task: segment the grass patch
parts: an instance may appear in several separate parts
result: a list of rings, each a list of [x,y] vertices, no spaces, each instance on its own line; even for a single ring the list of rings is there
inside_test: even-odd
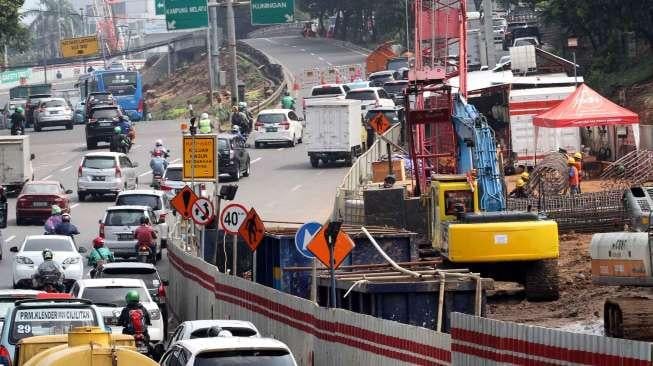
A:
[[[623,69],[608,73],[597,70],[593,70],[587,79],[588,85],[596,89],[601,93],[605,95],[614,95],[618,88],[627,87],[653,78],[653,55],[648,56],[640,58],[637,63],[628,66]]]

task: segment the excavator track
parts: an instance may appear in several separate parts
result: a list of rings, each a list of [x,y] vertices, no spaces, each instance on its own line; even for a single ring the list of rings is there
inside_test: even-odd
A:
[[[617,298],[607,299],[604,305],[604,323],[605,335],[610,337],[646,341],[653,341],[653,299],[632,297]]]

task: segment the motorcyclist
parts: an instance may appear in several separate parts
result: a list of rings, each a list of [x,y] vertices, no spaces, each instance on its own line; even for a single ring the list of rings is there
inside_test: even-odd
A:
[[[234,125],[233,127],[232,125],[231,133],[238,136],[243,137],[240,131],[240,127],[236,125]]]
[[[129,148],[129,140],[127,136],[123,134],[122,129],[119,125],[114,128],[114,135],[112,135],[110,142],[110,152],[117,152],[126,153]]]
[[[104,238],[97,236],[93,241],[93,250],[89,253],[88,257],[88,266],[93,268],[91,271],[91,277],[94,277],[97,271],[104,263],[109,262],[113,262],[115,259],[113,253],[109,249],[104,246]]]
[[[74,235],[78,235],[80,234],[76,226],[71,223],[71,217],[69,213],[65,213],[61,215],[62,222],[58,224],[55,228],[55,234],[60,235],[64,235],[73,237]]]
[[[214,126],[207,113],[202,113],[200,119],[198,123],[198,129],[199,133],[206,134],[207,134],[211,133],[214,128]]]
[[[286,91],[283,98],[282,97],[281,104],[283,109],[288,109],[295,110],[295,102],[294,98],[291,97],[289,92],[287,91]]]
[[[167,161],[161,153],[162,152],[156,152],[152,158],[150,162],[150,167],[152,170],[152,174],[153,176],[157,176],[157,175],[162,177],[164,174],[166,168],[167,170],[168,163]]]
[[[55,234],[55,228],[63,221],[61,216],[62,212],[61,208],[57,205],[52,205],[51,210],[51,215],[46,221],[44,225],[45,234]]]
[[[52,285],[58,292],[64,292],[65,288],[63,284],[64,278],[64,271],[60,264],[53,260],[53,252],[47,248],[42,251],[43,262],[38,267],[34,276],[37,288],[42,288],[47,285]]]
[[[131,335],[142,334],[144,337],[145,344],[149,344],[149,335],[147,326],[151,325],[151,320],[148,312],[140,302],[140,297],[138,291],[130,290],[125,297],[126,305],[123,309],[118,320],[118,324],[123,327],[123,334]]]
[[[155,146],[153,150],[151,151],[151,155],[152,157],[159,156],[163,156],[164,158],[168,158],[169,156],[169,149],[165,148],[161,139],[157,139],[155,142]]]
[[[156,245],[155,240],[157,237],[156,231],[152,227],[150,224],[149,217],[143,216],[140,220],[140,226],[135,229],[134,233],[134,237],[137,241],[136,246],[136,252],[138,252],[139,247],[142,245],[146,245],[150,248],[151,262],[154,263],[155,261]]]
[[[131,144],[135,136],[134,130],[132,125],[130,121],[126,116],[122,115],[119,118],[119,125],[118,125],[121,129],[121,133],[129,138]]]
[[[247,109],[247,103],[243,101],[244,102],[239,102],[238,106],[239,112],[244,114],[246,118],[247,124],[247,129],[242,133],[245,134],[249,134],[250,131],[251,133],[251,129],[254,118],[253,114]]]
[[[23,108],[19,106],[15,110],[10,119],[11,134],[18,134],[18,130],[21,130],[24,134],[26,120]]]

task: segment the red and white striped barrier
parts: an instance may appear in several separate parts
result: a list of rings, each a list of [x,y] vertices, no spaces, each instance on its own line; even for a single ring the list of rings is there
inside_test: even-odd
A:
[[[651,365],[651,343],[618,339],[594,335],[575,333],[540,327],[488,319],[457,313],[453,313],[451,319],[451,348],[453,365],[506,365],[510,364],[523,365],[605,365],[638,366]]]

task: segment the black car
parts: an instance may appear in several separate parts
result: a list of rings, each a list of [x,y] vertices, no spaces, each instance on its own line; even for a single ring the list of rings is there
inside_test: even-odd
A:
[[[52,98],[52,94],[35,94],[29,96],[26,102],[25,106],[25,110],[26,126],[30,126],[33,125],[34,116],[33,114],[35,109],[38,107],[41,102]]]
[[[91,110],[85,126],[86,140],[87,149],[92,149],[97,147],[98,142],[103,141],[109,143],[114,132],[114,128],[119,125],[119,118],[121,115],[119,108],[115,106],[107,106],[105,107],[96,107]]]
[[[395,80],[384,83],[383,88],[392,98],[396,105],[404,105],[404,92],[408,86],[408,80]]]
[[[86,117],[89,118],[93,108],[108,106],[116,106],[116,101],[111,92],[92,92],[88,94],[84,103],[87,113]]]
[[[242,176],[246,177],[250,175],[250,158],[249,153],[245,147],[245,141],[242,136],[233,134],[223,133],[218,135],[218,142],[219,158],[218,169],[220,174],[229,174],[236,182]]]

